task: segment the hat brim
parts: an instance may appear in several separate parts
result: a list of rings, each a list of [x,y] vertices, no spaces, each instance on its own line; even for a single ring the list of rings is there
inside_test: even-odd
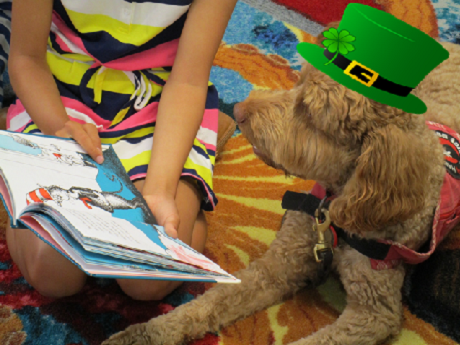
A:
[[[304,42],[297,44],[297,49],[301,56],[317,69],[330,76],[331,78],[350,89],[378,102],[395,107],[409,113],[422,114],[426,112],[427,108],[424,102],[412,94],[405,97],[397,96],[385,91],[380,90],[371,86],[369,87],[353,79],[344,73],[344,71],[333,64],[325,65],[329,60],[324,55],[324,49],[315,44]]]

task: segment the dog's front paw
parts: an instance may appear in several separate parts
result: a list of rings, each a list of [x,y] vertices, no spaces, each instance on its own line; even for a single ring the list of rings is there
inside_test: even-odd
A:
[[[108,339],[101,344],[103,345],[148,345],[155,344],[151,340],[151,338],[147,330],[147,323],[143,323],[141,324],[137,324],[130,326],[123,331],[117,333],[113,335]]]
[[[127,327],[125,330],[115,334],[101,344],[103,345],[178,345],[183,343],[183,338],[178,331],[177,328],[172,327],[167,327],[159,322],[162,317],[153,319],[146,323],[137,324]]]

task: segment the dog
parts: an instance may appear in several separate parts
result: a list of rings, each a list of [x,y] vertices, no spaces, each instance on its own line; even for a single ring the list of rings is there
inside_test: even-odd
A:
[[[368,98],[338,83],[308,63],[302,67],[300,78],[292,90],[284,91],[253,91],[247,100],[235,106],[235,117],[243,134],[254,147],[254,152],[269,165],[297,177],[315,181],[336,196],[329,205],[328,215],[335,225],[346,230],[350,236],[370,240],[385,240],[401,244],[414,251],[422,247],[430,238],[441,190],[446,172],[443,146],[436,132],[426,127],[426,120],[442,124],[460,133],[460,46],[449,43],[441,43],[451,56],[433,70],[412,93],[424,101],[429,110],[423,115],[415,115]],[[302,211],[288,210],[285,215],[276,238],[263,256],[234,275],[242,281],[239,285],[217,285],[196,299],[146,323],[134,325],[104,341],[103,345],[168,345],[185,344],[277,303],[308,286],[314,286],[321,280],[321,271],[314,255],[314,248],[318,241],[318,232],[313,231],[316,219]],[[399,333],[403,321],[402,288],[408,265],[404,263],[378,269],[373,269],[369,258],[342,241],[334,250],[331,268],[339,276],[347,295],[347,306],[336,322],[290,345],[350,344],[378,344]],[[316,43],[323,47],[321,34]]]

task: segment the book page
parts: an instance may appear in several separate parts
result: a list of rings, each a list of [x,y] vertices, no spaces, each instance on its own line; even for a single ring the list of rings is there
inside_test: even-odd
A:
[[[14,210],[10,194],[10,189],[3,175],[3,172],[0,168],[0,193],[4,206],[8,213],[11,218],[14,213]]]
[[[73,210],[66,209],[60,211],[63,217],[67,219],[83,237],[104,243],[109,243],[157,254],[175,260],[202,268],[203,269],[226,275],[229,274],[223,270],[215,263],[202,254],[197,252],[182,242],[167,236],[162,227],[139,223],[133,224],[127,220],[121,219],[102,217],[95,217],[88,213],[83,213]]]
[[[128,220],[108,217],[94,216],[91,213],[68,209],[62,209],[58,212],[79,232],[83,238],[87,238],[116,245],[120,245],[140,250],[152,252],[164,256],[168,257],[167,248],[159,241],[155,242],[150,240],[146,234],[137,227],[132,224]]]
[[[192,274],[166,269],[162,267],[157,269],[153,266],[120,260],[102,255],[94,254],[86,251],[69,235],[56,229],[57,224],[51,219],[41,215],[26,214],[21,219],[28,227],[47,242],[58,250],[73,258],[75,264],[86,273],[92,275],[110,278],[123,278],[127,279],[132,278],[171,280],[178,280],[201,281],[231,283],[239,283],[240,281],[231,276],[219,277],[221,276],[208,276],[201,274]]]

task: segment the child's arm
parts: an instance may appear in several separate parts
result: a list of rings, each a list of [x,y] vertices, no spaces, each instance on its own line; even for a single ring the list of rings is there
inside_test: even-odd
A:
[[[18,97],[34,122],[44,134],[66,137],[73,137],[95,160],[101,153],[101,145],[95,125],[82,125],[69,119],[60,98],[60,94],[46,60],[47,42],[51,25],[53,0],[14,0],[12,14],[12,26],[9,62],[9,71],[12,85]]]
[[[180,40],[177,54],[171,74],[163,90],[158,112],[152,150],[152,157],[149,165],[143,193],[152,205],[164,198],[169,199],[174,198],[183,166],[190,151],[204,114],[210,72],[214,58],[237,0],[195,0],[190,9]],[[168,215],[155,215],[161,223],[161,218],[165,219]],[[171,230],[169,224],[162,224],[166,229]]]

